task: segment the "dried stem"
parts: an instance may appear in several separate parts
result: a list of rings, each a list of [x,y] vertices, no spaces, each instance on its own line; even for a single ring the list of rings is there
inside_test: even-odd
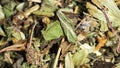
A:
[[[81,20],[82,21],[78,23],[75,29],[75,32],[77,30],[82,23],[83,22],[87,19],[85,18]]]
[[[32,40],[34,32],[35,27],[37,24],[36,20],[35,19],[35,24],[34,24],[32,29],[31,32],[29,43],[28,50],[30,48],[32,44]]]
[[[0,50],[0,53],[7,51],[15,50],[16,51],[24,50],[25,48],[26,42],[19,44],[15,44],[7,47]]]
[[[24,16],[27,17],[33,12],[39,9],[39,5],[38,4],[34,6],[24,12]]]
[[[55,57],[55,61],[53,67],[54,68],[56,68],[58,61],[60,55],[61,49],[60,47],[59,47],[56,58]]]
[[[56,58],[55,57],[55,61],[53,67],[54,68],[56,68],[58,61],[60,54],[60,53],[62,49],[60,45],[59,47]],[[61,42],[61,45],[64,41],[64,37]]]

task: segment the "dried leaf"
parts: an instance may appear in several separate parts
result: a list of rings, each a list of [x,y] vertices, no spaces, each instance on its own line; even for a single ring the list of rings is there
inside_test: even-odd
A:
[[[16,3],[12,1],[7,1],[9,2],[5,1],[4,3],[6,4],[3,4],[3,10],[5,14],[6,17],[9,17],[14,14],[14,9],[16,5]]]
[[[85,39],[86,37],[86,36],[84,33],[80,33],[77,37],[79,41],[81,41]]]
[[[85,64],[87,59],[88,53],[89,55],[88,50],[84,49],[83,49],[81,50],[80,50],[73,55],[73,59],[74,65],[79,67],[81,65]]]
[[[88,2],[87,1],[86,7],[87,7],[90,14],[100,20],[106,22],[106,19],[101,11],[95,6]]]
[[[61,22],[62,27],[64,30],[64,32],[67,37],[68,41],[74,43],[78,43],[77,35],[75,33],[73,29],[74,28],[71,21],[65,16],[66,15],[62,13],[65,12],[72,12],[72,10],[70,9],[65,8],[67,9],[62,9],[58,10],[57,15]]]
[[[39,68],[35,65],[28,65],[27,63],[23,63],[22,66],[22,68]]]
[[[83,49],[88,50],[88,53],[92,53],[93,52],[95,47],[93,46],[88,45],[90,44],[85,43],[81,45],[80,48]]]
[[[12,37],[13,35],[12,40],[14,43],[19,41],[20,40],[25,40],[25,36],[24,33],[20,31],[14,31],[16,30],[12,31]]]
[[[65,68],[74,68],[74,66],[71,53],[67,53],[65,57]]]
[[[2,28],[1,27],[0,25],[0,35],[2,36],[6,36]]]
[[[63,35],[63,33],[62,29],[60,25],[60,22],[59,21],[55,21],[55,22],[48,24],[46,30],[44,32],[42,29],[42,32],[44,39],[48,41],[49,40],[56,39]]]
[[[0,0],[0,54],[0,68],[6,68],[4,67],[11,68],[64,68],[108,68],[112,68],[112,66],[117,67],[119,68],[119,64],[120,60],[119,56],[120,48],[120,37],[119,39],[120,31],[120,4],[119,0]],[[112,65],[108,63],[105,62],[112,62]]]
[[[108,28],[107,23],[105,23],[101,21],[101,23],[100,21],[101,25],[100,30],[103,31],[108,31]]]
[[[92,0],[92,2],[100,8],[101,8],[102,10],[103,6],[109,10],[106,10],[107,14],[109,18],[112,23],[112,26],[116,27],[120,26],[119,21],[120,23],[120,18],[119,20],[120,16],[120,10],[119,9],[113,0],[101,0],[103,1],[99,0]],[[86,8],[87,6],[88,10],[90,13],[92,15],[98,19],[104,21],[106,23],[107,23],[106,20],[106,19],[103,13],[101,13],[103,12],[99,10],[101,9],[99,9],[95,6],[91,5],[93,4],[87,3]]]
[[[57,8],[56,3],[58,2],[55,0],[44,0],[43,2],[40,10],[33,12],[33,14],[37,15],[41,15],[51,17],[55,15],[54,12]]]
[[[115,68],[120,68],[120,63],[117,63],[115,66]]]
[[[4,18],[5,16],[2,9],[2,6],[0,4],[0,20]]]
[[[25,6],[25,2],[18,4],[16,8],[18,11],[22,11]]]

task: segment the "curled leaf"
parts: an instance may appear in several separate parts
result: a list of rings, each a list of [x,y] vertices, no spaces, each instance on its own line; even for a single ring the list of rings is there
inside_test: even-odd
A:
[[[67,9],[62,9],[58,10],[57,15],[61,22],[62,27],[64,30],[64,32],[67,37],[68,41],[74,43],[78,43],[77,35],[75,33],[73,29],[74,28],[70,19],[66,17],[64,13],[62,12],[73,12],[71,11],[73,10],[69,9],[65,8]]]

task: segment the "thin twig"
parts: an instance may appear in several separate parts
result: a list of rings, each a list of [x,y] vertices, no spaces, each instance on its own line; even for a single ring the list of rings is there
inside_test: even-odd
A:
[[[82,21],[78,23],[75,29],[75,32],[79,27],[86,19],[85,17],[84,19],[80,20]]]
[[[109,19],[106,13],[104,8],[102,9],[101,10],[105,16],[106,20],[108,24],[108,25],[112,31],[113,32],[115,32],[116,34],[116,32],[112,26],[112,24]]]
[[[2,52],[14,50],[17,51],[26,49],[25,48],[26,42],[19,44],[15,44],[7,47],[0,50],[0,54]]]
[[[61,49],[62,51],[61,46],[59,46],[59,47],[56,58],[55,57],[55,61],[53,65],[53,68],[56,68],[58,61],[60,55]],[[61,42],[61,45],[64,41],[64,37]]]
[[[58,61],[60,55],[61,49],[61,47],[59,47],[56,58],[55,57],[55,61],[53,67],[54,68],[56,68]]]
[[[33,36],[35,27],[37,24],[36,20],[35,19],[35,23],[32,28],[30,37],[28,49],[31,47],[32,41]]]

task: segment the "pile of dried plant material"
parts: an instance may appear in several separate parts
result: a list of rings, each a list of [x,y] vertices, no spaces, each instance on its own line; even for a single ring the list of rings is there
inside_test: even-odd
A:
[[[120,0],[0,0],[0,68],[120,68],[120,7]]]

